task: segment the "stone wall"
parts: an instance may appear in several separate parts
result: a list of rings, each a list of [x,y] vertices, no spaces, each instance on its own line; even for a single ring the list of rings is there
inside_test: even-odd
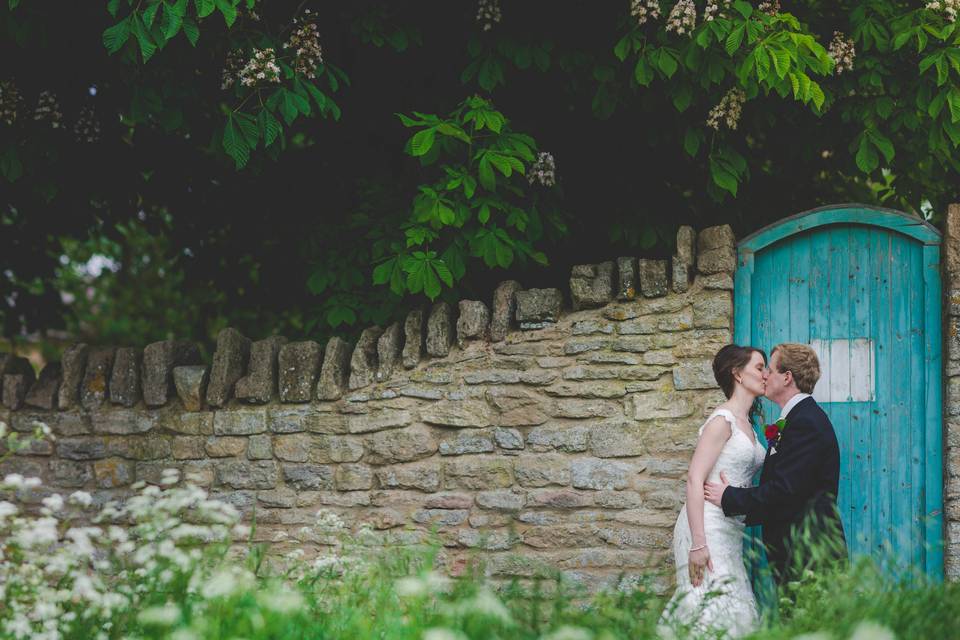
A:
[[[943,287],[946,294],[943,306],[945,321],[943,358],[944,366],[945,404],[943,414],[945,418],[944,449],[944,500],[946,549],[945,554],[945,575],[954,580],[960,579],[960,203],[949,206],[942,243]]]
[[[29,432],[37,421],[50,425],[56,437],[8,460],[0,471],[43,477],[44,488],[24,497],[35,501],[51,491],[89,490],[99,503],[127,495],[134,481],[158,482],[164,468],[177,467],[257,520],[256,536],[278,552],[312,544],[304,528],[322,507],[338,512],[348,523],[370,522],[383,543],[418,544],[435,528],[444,545],[443,563],[455,575],[474,550],[484,554],[491,578],[528,577],[553,566],[592,588],[667,561],[672,528],[683,498],[685,469],[703,417],[722,397],[714,383],[710,360],[717,349],[731,340],[734,237],[728,226],[703,230],[681,229],[673,261],[627,258],[573,268],[568,289],[524,289],[515,281],[504,282],[493,294],[491,302],[461,301],[456,309],[443,302],[409,315],[403,323],[365,329],[355,346],[335,337],[325,346],[273,337],[253,342],[231,328],[220,333],[212,363],[201,363],[196,345],[172,339],[139,349],[75,345],[36,379],[21,359],[0,355],[4,405],[0,418],[17,430]]]

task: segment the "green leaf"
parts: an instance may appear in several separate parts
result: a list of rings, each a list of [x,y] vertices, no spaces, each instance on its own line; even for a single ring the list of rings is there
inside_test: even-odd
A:
[[[454,137],[469,144],[471,142],[471,138],[459,127],[449,123],[444,122],[436,126],[437,132],[447,136]]]
[[[235,122],[232,114],[228,115],[223,135],[223,147],[226,152],[234,161],[238,170],[243,168],[249,159],[250,149],[242,132]]]
[[[426,155],[433,146],[435,137],[435,128],[431,127],[420,131],[412,137],[410,143],[411,155],[415,157]]]
[[[621,38],[614,47],[614,54],[621,62],[624,61],[629,53],[631,46],[631,34],[628,33]]]
[[[256,119],[251,115],[241,112],[235,114],[235,120],[248,145],[251,150],[256,148],[260,135],[260,129]]]
[[[634,76],[638,84],[645,86],[649,86],[654,77],[654,70],[643,56],[640,56],[637,61],[634,71]]]
[[[199,29],[195,21],[191,18],[184,18],[182,26],[183,32],[192,46],[196,46],[198,40],[200,36]]]
[[[195,0],[195,4],[198,17],[202,19],[210,15],[215,10],[216,6],[214,0]]]
[[[373,271],[373,284],[381,285],[389,282],[395,269],[399,269],[399,265],[397,257],[393,257],[376,266]]]
[[[688,128],[684,138],[684,149],[689,156],[696,156],[701,140],[701,134],[696,130],[692,128]]]
[[[310,292],[316,295],[323,293],[327,288],[329,280],[327,270],[322,267],[317,267],[309,277],[307,280],[307,287]]]
[[[960,121],[960,90],[954,87],[947,96],[946,100],[951,114],[951,122],[954,123]]]
[[[141,53],[144,63],[148,62],[157,50],[157,45],[143,23],[139,14],[133,13],[133,32],[140,46]]]
[[[416,120],[409,117],[404,114],[400,113],[394,113],[400,119],[403,126],[407,127],[422,126],[426,124],[426,121],[420,119]]]
[[[120,0],[108,0],[107,5],[107,10],[111,16],[115,18],[118,12],[120,4]],[[9,9],[12,11],[16,7],[20,0],[10,0],[9,5]]]
[[[341,324],[354,324],[356,320],[355,312],[351,308],[338,305],[330,309],[327,313],[326,318],[328,323],[331,327],[335,328]]]
[[[692,101],[692,88],[688,85],[682,85],[677,89],[672,98],[673,104],[677,111],[682,113],[689,107]]]
[[[874,129],[867,132],[871,142],[881,153],[887,163],[891,162],[894,156],[895,150],[893,144],[888,138],[878,131]]]
[[[142,19],[145,25],[149,29],[153,25],[157,12],[161,6],[159,2],[150,5],[142,11]]]
[[[104,46],[110,55],[115,53],[120,50],[130,37],[131,17],[129,16],[118,23],[104,30],[102,37],[102,41]]]
[[[450,269],[441,258],[441,260],[434,260],[430,262],[442,282],[449,287],[453,287],[453,276]]]
[[[728,55],[732,56],[739,48],[743,40],[747,24],[743,23],[733,29],[728,35],[725,41],[725,49]]]
[[[478,220],[480,223],[485,225],[489,221],[490,215],[490,207],[485,202],[480,208],[478,212]]]
[[[856,163],[859,169],[864,173],[868,174],[875,170],[879,164],[879,158],[874,148],[870,143],[866,134],[860,136],[860,143],[855,158]]]
[[[272,145],[282,130],[282,125],[268,109],[264,108],[260,112],[258,116],[258,123],[260,130],[260,136],[263,138],[265,147]]]
[[[674,75],[678,68],[678,63],[672,54],[665,49],[661,49],[657,61],[659,69],[669,78],[670,78]]]
[[[494,172],[487,157],[483,157],[478,164],[478,175],[480,183],[487,191],[494,191],[496,187],[496,180]]]
[[[882,96],[877,99],[874,105],[876,114],[885,119],[890,117],[894,107],[894,103],[893,99],[887,96]]]
[[[12,145],[5,147],[0,155],[0,173],[11,183],[16,181],[22,174],[22,165],[16,147]]]
[[[178,14],[175,9],[165,2],[163,16],[161,23],[164,37],[169,40],[176,36],[182,27],[183,19],[182,15]]]
[[[712,180],[717,186],[729,192],[734,196],[737,196],[738,184],[737,176],[727,168],[725,162],[717,158],[711,157],[710,162],[710,168]]]
[[[737,0],[734,3],[734,7],[741,15],[744,19],[748,19],[753,13],[753,8],[750,3],[749,3],[744,0]]]

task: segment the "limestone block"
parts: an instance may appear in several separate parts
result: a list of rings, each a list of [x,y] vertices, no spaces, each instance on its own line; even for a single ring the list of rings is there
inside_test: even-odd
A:
[[[581,489],[606,490],[618,490],[627,488],[634,469],[632,465],[625,463],[617,462],[607,459],[588,458],[571,461],[571,481],[574,488]]]
[[[267,432],[267,424],[266,409],[260,408],[256,409],[245,409],[219,410],[214,413],[213,429],[215,435],[249,435]]]
[[[141,353],[137,348],[121,347],[116,350],[113,368],[109,383],[109,389],[110,401],[114,404],[119,404],[129,408],[134,406],[141,398],[141,388],[140,375],[142,362]]]
[[[242,401],[259,404],[270,402],[277,395],[278,382],[278,359],[281,347],[287,343],[287,338],[282,336],[271,336],[271,337],[253,342],[250,348],[250,357],[246,375],[238,380],[235,387],[235,396]]]
[[[515,462],[515,471],[517,482],[521,487],[544,487],[554,485],[569,486],[571,481],[571,473],[570,469],[571,459],[561,454],[539,454],[535,455],[520,455]]]
[[[310,402],[321,366],[322,357],[321,346],[313,341],[303,341],[281,345],[278,356],[279,384],[279,395],[282,402],[292,403],[299,402]]]
[[[207,391],[207,405],[217,408],[224,407],[233,394],[234,387],[237,381],[245,375],[250,351],[250,340],[235,329],[227,327],[218,334],[217,343],[209,376],[209,381]]]
[[[713,373],[711,360],[696,360],[681,362],[673,371],[674,386],[677,390],[698,389],[710,389],[715,388],[717,384]]]
[[[643,296],[649,298],[665,296],[669,291],[667,267],[667,260],[638,259],[638,267],[640,286]]]
[[[84,409],[90,411],[100,408],[108,396],[108,383],[111,372],[116,350],[114,347],[94,347],[89,350],[86,368],[80,389],[80,402]]]
[[[644,454],[643,431],[637,424],[628,422],[615,421],[613,422],[594,425],[590,432],[589,441],[590,454],[600,458],[629,457]]]
[[[477,399],[465,399],[463,400],[441,400],[426,406],[421,411],[421,419],[425,422],[442,426],[463,427],[475,427],[479,428],[493,426],[496,417],[494,411],[486,401]]]
[[[516,307],[516,317],[522,329],[530,329],[543,328],[557,322],[561,312],[563,300],[562,292],[554,287],[546,289],[532,289],[515,292]]]
[[[278,478],[277,462],[271,461],[253,461],[230,460],[226,461],[218,461],[214,467],[217,485],[225,485],[234,489],[272,489],[276,486]]]
[[[417,425],[405,429],[379,432],[367,437],[365,441],[367,452],[367,460],[374,464],[390,464],[402,462],[410,462],[431,456],[437,452],[439,447],[437,440],[430,429],[422,425]]]
[[[374,381],[377,368],[377,343],[384,330],[380,327],[375,325],[363,330],[353,351],[350,362],[350,370],[348,387],[352,390],[364,387],[370,384]]]
[[[385,409],[365,414],[351,415],[347,417],[347,432],[352,433],[366,433],[402,427],[410,424],[413,418],[409,411],[396,409]]]
[[[262,460],[271,459],[273,455],[272,441],[270,436],[265,434],[249,436],[247,444],[247,458],[251,460]]]
[[[617,284],[617,300],[630,300],[635,299],[638,286],[636,263],[636,258],[632,257],[617,257],[617,271],[618,275]]]
[[[710,274],[723,272],[732,273],[736,267],[736,259],[735,238],[732,230],[728,224],[705,229],[698,235],[697,254],[697,265],[699,273]]]
[[[91,414],[91,425],[94,433],[113,435],[129,435],[145,433],[155,428],[159,422],[157,414],[131,409],[114,409],[96,412]]]
[[[317,398],[321,400],[332,400],[339,399],[347,385],[349,375],[351,354],[352,350],[350,344],[338,337],[334,336],[328,340],[324,353],[324,358],[316,391]]]
[[[404,323],[404,343],[402,351],[402,364],[405,369],[411,369],[416,367],[422,357],[425,346],[424,319],[424,314],[422,309],[414,309],[407,314]]]
[[[684,293],[689,290],[690,282],[693,275],[693,267],[682,262],[678,256],[673,256],[671,261],[672,273],[672,281],[673,291],[677,293]]]
[[[203,403],[209,379],[209,369],[204,365],[189,365],[173,367],[173,379],[176,392],[186,411],[198,412],[203,408]]]
[[[442,357],[448,355],[454,339],[454,323],[452,307],[446,301],[439,301],[432,306],[427,322],[426,353],[433,357]]]
[[[594,265],[577,265],[573,267],[570,280],[571,299],[574,310],[602,307],[613,299],[613,262],[609,261]]]
[[[514,325],[514,320],[516,316],[516,303],[515,294],[522,289],[521,283],[513,280],[509,280],[500,283],[494,291],[490,328],[490,340],[494,342],[502,341]]]
[[[57,408],[57,401],[59,389],[62,381],[62,369],[59,363],[51,362],[46,365],[40,373],[38,380],[33,384],[25,397],[24,402],[29,406],[49,410]]]
[[[502,449],[514,451],[524,449],[524,441],[523,434],[517,429],[511,428],[497,427],[494,431],[494,438],[497,445]]]
[[[91,465],[86,462],[77,462],[69,460],[61,460],[55,459],[50,461],[50,475],[51,483],[54,487],[73,488],[81,488],[93,480],[93,473]]]
[[[732,323],[733,311],[732,295],[727,291],[710,291],[701,293],[694,299],[693,310],[693,327],[698,328],[722,328],[729,329]]]
[[[79,389],[86,365],[89,349],[86,344],[75,344],[67,348],[63,353],[61,362],[62,372],[62,382],[58,392],[58,409],[65,410],[75,408],[79,405]]]
[[[490,456],[472,456],[443,462],[444,489],[450,489],[485,490],[510,487],[514,484],[513,461],[502,457]]]
[[[692,227],[684,225],[678,228],[676,239],[676,261],[688,267],[692,267],[695,262],[695,255],[696,233]],[[708,237],[707,242],[712,241]]]
[[[494,450],[493,432],[486,430],[481,431],[462,431],[458,432],[452,437],[442,440],[439,445],[439,451],[440,455],[447,456],[486,453],[492,453]]]
[[[403,332],[399,322],[390,324],[377,341],[377,351],[378,367],[375,378],[378,382],[388,380],[401,362],[401,356]]]
[[[141,383],[144,402],[151,407],[161,406],[167,403],[169,397],[174,393],[173,370],[176,366],[187,365],[197,365],[201,363],[199,348],[194,344],[185,340],[166,340],[148,345],[143,349],[142,360]]]
[[[527,435],[527,444],[535,451],[548,451],[555,450],[567,452],[582,452],[587,450],[590,430],[588,426],[576,424],[550,424],[533,428]]]
[[[299,491],[314,490],[334,490],[334,468],[328,465],[312,464],[282,464],[283,478],[289,486]]]
[[[490,321],[490,311],[482,301],[460,300],[459,305],[459,314],[456,326],[458,344],[461,348],[470,340],[482,340],[487,338]]]
[[[30,379],[26,375],[18,374],[5,374],[0,381],[2,384],[2,402],[3,406],[12,411],[19,409],[23,403],[29,385],[33,382],[31,373]]]
[[[442,481],[441,470],[439,466],[431,461],[426,462],[378,468],[375,473],[380,486],[386,489],[413,489],[425,492],[437,492],[441,487]]]
[[[710,227],[702,230],[697,239],[697,251],[700,252],[719,249],[730,249],[734,248],[736,243],[735,236],[729,224]]]
[[[368,466],[364,464],[352,463],[338,465],[335,474],[335,485],[338,491],[362,491],[372,489],[374,485],[374,474],[372,469]]]

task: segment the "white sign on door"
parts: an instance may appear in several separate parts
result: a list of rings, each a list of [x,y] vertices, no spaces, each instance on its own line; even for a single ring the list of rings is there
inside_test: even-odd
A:
[[[872,340],[864,338],[857,339],[811,340],[810,345],[816,353],[820,362],[821,376],[814,390],[813,397],[819,402],[870,402],[875,400],[875,371],[874,344]]]

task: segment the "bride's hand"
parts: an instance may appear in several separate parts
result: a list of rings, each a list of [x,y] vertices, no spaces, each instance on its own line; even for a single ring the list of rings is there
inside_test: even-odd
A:
[[[710,556],[709,548],[705,546],[701,549],[689,552],[688,570],[691,583],[694,587],[699,587],[703,580],[704,574],[704,570],[707,569],[712,572],[713,570],[712,560]]]

